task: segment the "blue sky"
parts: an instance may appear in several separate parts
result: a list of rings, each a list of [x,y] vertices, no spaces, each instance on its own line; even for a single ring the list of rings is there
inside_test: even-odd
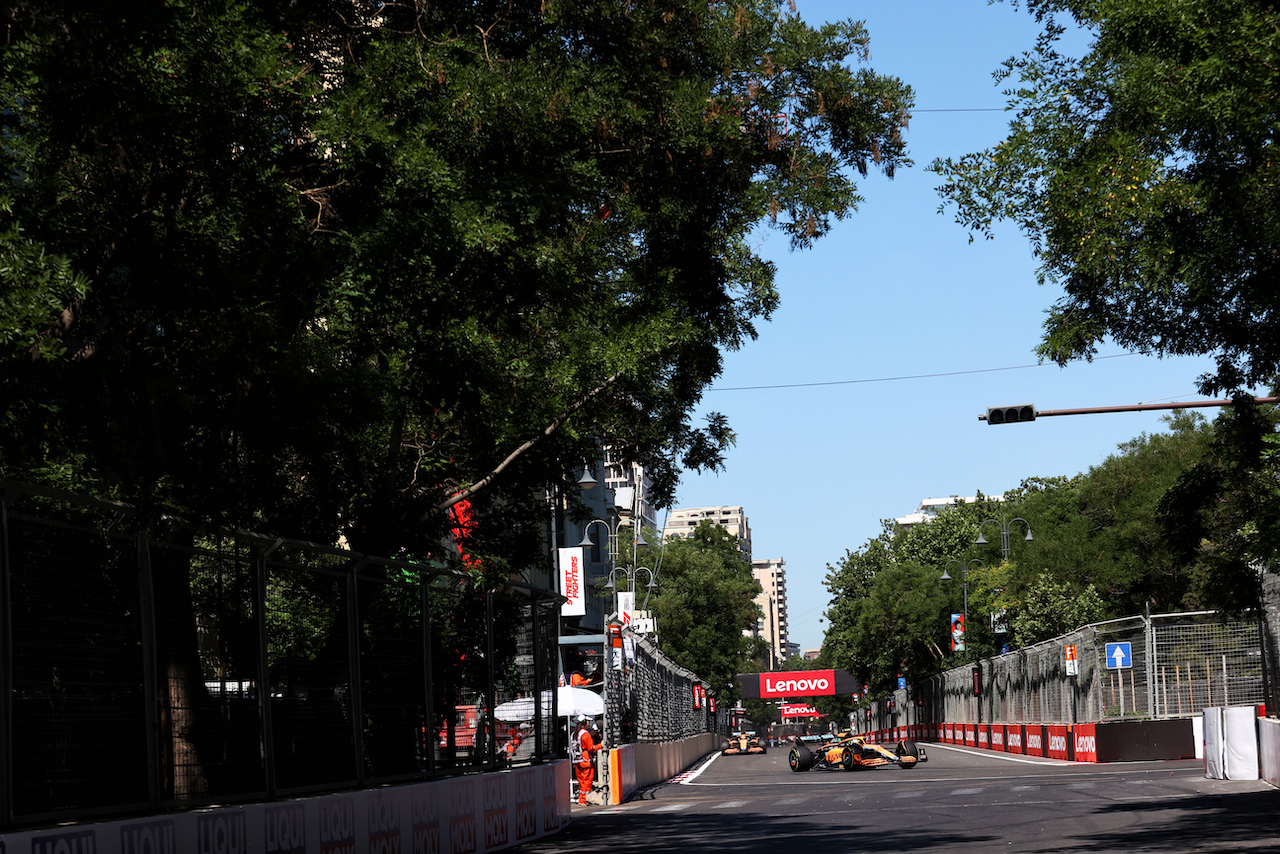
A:
[[[797,11],[812,23],[845,18],[864,20],[871,36],[871,68],[907,81],[917,96],[907,140],[916,165],[890,180],[874,173],[858,183],[865,204],[810,250],[792,254],[781,234],[770,234],[762,252],[777,263],[781,306],[755,342],[726,356],[724,374],[703,399],[701,410],[726,413],[739,440],[722,473],[685,474],[676,506],[743,505],[752,527],[755,556],[786,560],[791,640],[811,649],[822,642],[826,568],[879,534],[882,519],[908,514],[926,497],[1001,493],[1031,476],[1073,475],[1100,463],[1129,438],[1165,430],[1162,412],[1050,417],[1031,424],[991,426],[976,419],[989,406],[1030,403],[1047,410],[1198,399],[1194,380],[1212,366],[1209,358],[1156,359],[1105,346],[1094,363],[1038,366],[1034,353],[1045,312],[1059,293],[1035,282],[1035,262],[1025,237],[1008,227],[994,241],[974,240],[946,213],[938,214],[937,176],[924,170],[938,156],[959,156],[999,141],[1010,117],[1001,111],[1006,101],[992,75],[1004,59],[1030,48],[1040,28],[1027,13],[988,0],[904,0],[878,4],[816,0],[796,0]]]

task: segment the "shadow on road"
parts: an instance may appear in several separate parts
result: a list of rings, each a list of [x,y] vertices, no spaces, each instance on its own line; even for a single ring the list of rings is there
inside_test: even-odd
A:
[[[864,833],[865,829],[844,815],[837,827],[817,816],[765,816],[749,814],[688,815],[666,814],[657,822],[653,813],[634,814],[619,813],[598,815],[585,820],[575,820],[568,829],[551,838],[518,850],[574,853],[607,851],[611,854],[654,854],[683,851],[769,852],[773,854],[841,854],[861,850],[896,851],[965,848],[979,850],[995,839],[991,836],[934,831],[906,826],[894,831],[875,830],[873,840]]]
[[[1156,852],[1280,850],[1280,791],[1269,790],[1234,794],[1206,795],[1191,801],[1184,798],[1161,799],[1141,802],[1126,801],[1100,806],[1094,813],[1098,816],[1121,814],[1139,824],[1119,831],[1102,831],[1074,834],[1066,840],[1058,840],[1038,850],[1046,852],[1096,851]]]

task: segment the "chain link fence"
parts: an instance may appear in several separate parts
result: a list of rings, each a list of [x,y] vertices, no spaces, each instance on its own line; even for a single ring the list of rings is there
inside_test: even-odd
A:
[[[609,667],[605,674],[605,744],[610,747],[636,742],[658,742],[675,741],[699,734],[724,730],[727,719],[727,710],[715,707],[715,700],[705,682],[694,673],[674,663],[646,638],[623,629],[623,648],[619,657],[620,668]]]
[[[559,597],[549,591],[514,582],[499,590],[479,590],[470,574],[241,531],[204,529],[97,500],[0,482],[0,828],[294,795],[415,780],[557,758],[553,702],[535,703],[533,698],[555,696]]]
[[[1196,716],[1206,706],[1260,704],[1266,702],[1269,680],[1263,651],[1264,625],[1257,619],[1223,619],[1212,611],[1132,617],[1095,624],[1040,644],[939,674],[915,692],[923,721],[1003,723],[1078,723]],[[1068,675],[1068,648],[1074,648],[1077,675]],[[908,692],[900,691],[894,707],[908,708]]]

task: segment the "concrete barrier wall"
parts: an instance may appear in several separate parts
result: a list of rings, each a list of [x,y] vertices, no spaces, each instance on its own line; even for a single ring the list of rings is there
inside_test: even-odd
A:
[[[496,851],[555,833],[570,822],[570,763],[566,760],[555,763],[409,785],[271,803],[247,805],[0,835],[0,853],[16,854],[283,854],[478,854]]]
[[[610,752],[610,799],[612,803],[621,803],[636,790],[670,779],[686,769],[699,759],[718,749],[722,737],[713,733],[703,733],[679,741],[658,743],[635,743]],[[614,781],[615,767],[622,778]]]
[[[1126,721],[1069,725],[1061,724],[982,724],[949,722],[915,725],[866,733],[866,737],[882,743],[891,743],[901,740],[932,740],[979,749],[1079,762],[1104,762],[1194,758],[1196,754],[1197,741],[1192,718],[1160,721]]]
[[[1261,775],[1267,782],[1276,787],[1280,787],[1280,720],[1269,718],[1258,718],[1259,742],[1259,759]]]

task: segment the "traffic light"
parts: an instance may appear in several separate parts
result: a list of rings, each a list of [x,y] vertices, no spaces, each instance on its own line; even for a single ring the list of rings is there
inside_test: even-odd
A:
[[[997,424],[1027,422],[1034,421],[1038,414],[1036,408],[1032,403],[1023,405],[1018,405],[988,408],[985,420],[991,425]]]

